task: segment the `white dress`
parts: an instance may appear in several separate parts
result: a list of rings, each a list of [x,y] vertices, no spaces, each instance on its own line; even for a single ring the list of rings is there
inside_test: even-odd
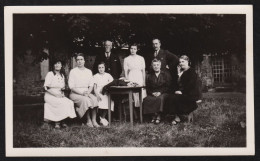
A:
[[[94,75],[94,82],[97,86],[97,90],[99,93],[100,98],[101,96],[101,101],[98,102],[98,105],[100,109],[108,109],[108,96],[101,93],[104,86],[108,84],[113,81],[113,77],[108,73],[105,73],[102,75],[98,73]],[[111,109],[113,112],[114,108],[114,103],[115,102],[111,101]]]
[[[44,119],[46,119],[52,121],[60,121],[68,117],[73,118],[77,117],[76,116],[76,113],[75,113],[73,101],[72,101],[66,97],[59,98],[54,96],[47,92],[45,92],[44,101],[45,99],[44,110]],[[58,75],[59,74],[53,75],[55,74],[51,71],[52,72],[48,72],[45,79],[44,87],[50,87],[52,91],[53,91],[58,94],[60,94],[62,93],[61,89],[65,87],[65,83],[64,76]]]
[[[75,88],[80,92],[84,93],[83,92],[88,90],[90,86],[93,86],[93,78],[92,71],[86,68],[83,68],[82,70],[77,67],[70,71],[68,83],[70,89]],[[76,111],[81,119],[89,108],[93,109],[93,108],[98,106],[98,102],[96,97],[92,94],[91,93],[87,96],[80,95],[76,93],[72,92],[71,92],[69,98],[74,102],[76,106]]]
[[[143,57],[139,55],[130,55],[124,59],[124,70],[126,70],[128,72],[127,77],[128,75],[127,79],[140,85],[141,86],[145,85],[144,84],[144,81],[142,71],[143,69],[145,72],[145,62]],[[134,93],[134,98],[135,106],[138,107],[140,106],[139,98],[139,94],[138,93]],[[142,99],[146,97],[146,92],[144,88],[142,91]]]

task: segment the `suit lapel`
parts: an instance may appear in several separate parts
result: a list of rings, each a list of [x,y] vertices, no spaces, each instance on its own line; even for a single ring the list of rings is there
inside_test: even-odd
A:
[[[156,56],[160,58],[162,55],[163,51],[164,50],[160,49],[158,55]]]
[[[112,51],[110,54],[109,61],[112,62],[113,58],[114,53],[113,55]]]
[[[106,60],[106,56],[104,51],[101,56],[101,60]]]

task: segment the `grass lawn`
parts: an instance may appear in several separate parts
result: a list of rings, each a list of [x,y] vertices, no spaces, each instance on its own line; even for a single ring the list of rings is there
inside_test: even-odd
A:
[[[55,130],[52,126],[42,127],[43,117],[43,106],[25,107],[14,107],[14,147],[246,147],[246,129],[244,125],[246,118],[246,101],[245,94],[239,93],[203,93],[204,98],[198,109],[194,112],[194,121],[191,123],[182,123],[174,126],[170,125],[171,118],[167,118],[159,125],[149,124],[150,118],[146,116],[143,124],[136,122],[133,130],[131,130],[129,123],[112,122],[112,128],[107,128],[103,127],[99,128],[89,128],[80,124],[77,119],[72,120],[67,129]]]

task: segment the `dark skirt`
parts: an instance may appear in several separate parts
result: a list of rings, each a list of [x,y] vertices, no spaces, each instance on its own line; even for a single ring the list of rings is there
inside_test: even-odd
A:
[[[145,98],[144,98],[143,102],[144,114],[148,114],[153,113],[163,112],[164,111],[165,99],[167,98],[168,94],[163,94],[157,97],[149,95]]]
[[[171,114],[184,115],[185,115],[189,114],[198,108],[196,101],[192,100],[189,96],[185,95],[175,94],[170,94],[167,98],[166,103],[167,107],[167,112]]]

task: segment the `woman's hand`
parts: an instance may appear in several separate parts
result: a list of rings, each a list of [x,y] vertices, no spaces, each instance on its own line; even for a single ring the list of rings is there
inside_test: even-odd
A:
[[[152,93],[155,97],[157,97],[161,95],[161,92],[156,92]]]
[[[99,96],[101,95],[97,95],[97,99],[98,101],[102,101],[101,97]]]
[[[56,94],[56,97],[60,98],[64,97],[64,94],[60,93],[61,94]]]
[[[180,91],[175,91],[175,94],[180,94],[181,96],[182,92]]]
[[[90,92],[88,91],[84,91],[82,95],[85,96],[89,96]]]
[[[179,65],[178,64],[177,69],[178,74],[182,73],[181,72],[181,66]]]

